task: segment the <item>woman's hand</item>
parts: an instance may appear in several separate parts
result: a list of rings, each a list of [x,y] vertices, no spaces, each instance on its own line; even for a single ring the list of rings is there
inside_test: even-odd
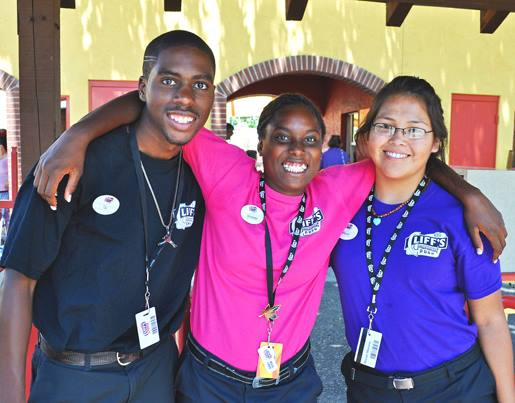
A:
[[[83,137],[78,133],[74,133],[80,131],[75,125],[65,132],[41,155],[34,174],[34,185],[37,189],[38,193],[50,206],[54,211],[57,207],[57,189],[59,184],[65,175],[69,175],[69,177],[64,195],[65,200],[70,201],[73,193],[76,189],[79,180],[82,175],[86,152],[89,141],[85,141]]]
[[[476,189],[468,192],[463,200],[464,208],[464,215],[468,231],[479,255],[483,252],[483,244],[480,236],[480,232],[484,234],[491,244],[493,249],[493,260],[496,262],[506,245],[507,232],[502,215],[495,207],[485,195]]]

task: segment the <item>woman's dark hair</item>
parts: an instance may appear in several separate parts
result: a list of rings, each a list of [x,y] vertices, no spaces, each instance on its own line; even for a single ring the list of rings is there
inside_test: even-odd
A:
[[[380,90],[374,99],[371,107],[364,122],[357,131],[355,135],[356,140],[363,136],[368,136],[369,133],[380,109],[389,97],[397,95],[405,95],[415,97],[421,100],[426,106],[434,136],[440,140],[440,145],[439,150],[431,155],[431,158],[437,157],[445,162],[445,149],[448,133],[444,120],[443,111],[441,100],[431,85],[426,80],[412,76],[398,76]]]
[[[331,136],[328,142],[328,147],[333,148],[340,148],[341,146],[341,139],[339,135],[331,135]]]
[[[326,130],[325,124],[321,113],[314,103],[306,97],[300,94],[290,93],[286,93],[280,95],[265,106],[259,118],[257,129],[259,140],[263,139],[265,136],[265,131],[266,127],[275,117],[278,112],[285,108],[292,106],[304,106],[315,118],[317,120],[322,138],[325,134]]]

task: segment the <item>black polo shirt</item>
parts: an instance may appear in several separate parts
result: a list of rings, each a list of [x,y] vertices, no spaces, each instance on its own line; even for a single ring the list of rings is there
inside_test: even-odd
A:
[[[83,175],[70,204],[63,200],[64,183],[60,187],[57,212],[52,211],[32,186],[32,173],[26,178],[17,197],[3,254],[0,265],[20,272],[31,278],[38,280],[34,294],[33,317],[34,323],[54,349],[87,352],[113,350],[124,352],[139,350],[139,346],[134,315],[145,308],[145,249],[143,211],[140,194],[146,197],[149,247],[152,256],[155,246],[165,233],[147,185],[141,194],[136,175],[136,166],[131,156],[129,127],[120,127],[91,143],[88,149]],[[155,306],[162,338],[178,328],[183,318],[185,302],[190,288],[191,278],[198,260],[204,213],[204,205],[200,190],[189,167],[183,162],[181,196],[177,201],[178,211],[172,235],[177,248],[167,245],[159,256],[150,274],[150,306]],[[158,160],[139,153],[153,188],[165,223],[169,220],[177,175],[178,157],[168,160]]]

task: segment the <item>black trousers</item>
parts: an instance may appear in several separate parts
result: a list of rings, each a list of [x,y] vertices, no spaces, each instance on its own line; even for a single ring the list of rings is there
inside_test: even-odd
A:
[[[174,385],[174,377],[178,361],[177,349],[174,341],[169,336],[166,340],[162,340],[157,348],[148,355],[125,367],[115,364],[91,367],[79,367],[55,361],[48,357],[37,346],[32,359],[32,382],[29,403],[150,403],[173,403],[175,394]]]
[[[374,369],[354,363],[352,351],[344,357],[342,364],[342,369],[347,385],[347,402],[370,403],[374,402],[387,403],[395,403],[399,402],[408,403],[436,402],[455,403],[461,402],[465,403],[496,402],[495,380],[491,371],[486,362],[482,353],[479,354],[477,359],[466,367],[458,370],[453,370],[463,355],[432,369],[410,374],[403,373],[401,377],[414,377],[418,375],[436,373],[441,374],[431,381],[415,384],[413,389],[405,390],[388,389],[381,387],[376,387],[352,379],[351,371],[352,367],[370,374],[388,376]]]
[[[214,371],[205,364],[201,363],[193,356],[187,345],[184,349],[176,379],[176,385],[177,393],[176,398],[178,403],[281,403],[315,403],[322,390],[322,384],[315,368],[313,358],[310,356],[306,364],[296,372],[290,379],[275,386],[266,387],[255,389],[250,385],[238,381]],[[208,356],[219,359],[205,351]]]

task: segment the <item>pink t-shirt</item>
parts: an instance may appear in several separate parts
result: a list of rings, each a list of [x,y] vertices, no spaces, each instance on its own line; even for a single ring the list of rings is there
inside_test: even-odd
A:
[[[251,205],[261,208],[258,190],[260,174],[254,168],[255,161],[247,156],[244,151],[227,143],[203,128],[184,149],[184,155],[199,182],[206,204],[206,212],[199,264],[192,293],[191,326],[193,337],[208,351],[235,367],[247,371],[256,371],[259,344],[267,338],[266,319],[258,317],[267,304],[265,234],[264,223],[249,223],[242,218],[241,211],[244,206]],[[320,172],[306,188],[307,199],[302,233],[293,263],[277,290],[275,302],[281,306],[273,327],[272,340],[283,344],[282,363],[295,355],[307,341],[315,322],[324,286],[330,253],[347,224],[357,211],[368,194],[374,179],[374,169],[370,160],[358,164],[332,167]],[[286,260],[292,237],[290,231],[292,221],[297,215],[301,196],[286,196],[266,186],[266,218],[271,236],[275,285]]]

